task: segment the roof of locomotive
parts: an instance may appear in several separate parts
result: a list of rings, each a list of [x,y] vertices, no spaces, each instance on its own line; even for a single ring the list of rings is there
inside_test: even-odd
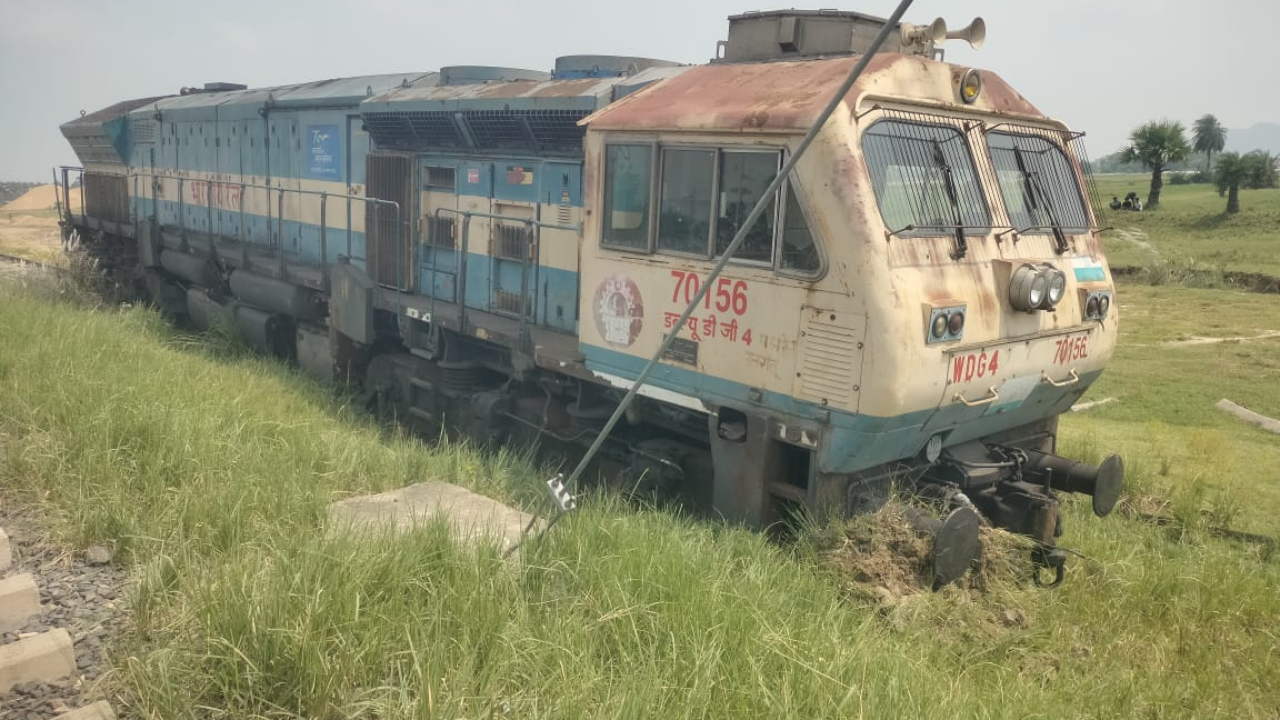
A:
[[[677,76],[652,85],[580,121],[592,130],[675,130],[796,132],[809,128],[859,59],[858,55],[825,59],[739,63],[714,63],[695,67]],[[1037,116],[1042,113],[994,73],[982,71],[983,90],[973,105],[963,105],[956,97],[954,85],[962,68],[919,56],[886,53],[873,58],[844,101],[854,111],[865,97],[929,101],[982,112]]]
[[[555,80],[500,80],[467,84],[443,85],[427,82],[412,83],[405,87],[395,87],[382,94],[368,98],[361,106],[365,111],[432,111],[465,109],[529,109],[543,107],[594,110],[638,87],[680,74],[690,68],[686,66],[648,68],[633,75]]]
[[[255,108],[270,100],[277,108],[331,107],[335,106],[354,107],[370,96],[435,75],[429,72],[372,75],[314,81],[269,87],[227,91],[199,92],[163,98],[145,107],[146,111],[177,111],[196,110],[219,107],[251,106]]]

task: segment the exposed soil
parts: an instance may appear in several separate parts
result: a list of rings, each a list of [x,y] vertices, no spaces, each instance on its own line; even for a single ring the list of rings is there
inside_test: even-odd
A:
[[[60,191],[57,186],[50,184],[35,187],[16,199],[0,208],[0,215],[16,214],[21,211],[44,210],[53,209],[57,206]],[[71,188],[70,193],[70,206],[77,209],[81,202],[81,188]]]
[[[828,560],[848,578],[851,591],[891,604],[903,597],[932,591],[931,540],[916,533],[899,510],[890,505],[874,514],[855,518],[846,525],[844,534],[828,552]],[[978,558],[956,585],[967,591],[984,592],[996,584],[1014,582],[1028,578],[1030,573],[1028,541],[1000,529],[985,527],[980,529],[981,550]]]

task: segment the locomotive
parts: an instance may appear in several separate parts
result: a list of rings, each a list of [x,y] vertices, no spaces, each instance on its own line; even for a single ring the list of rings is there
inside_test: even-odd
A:
[[[561,56],[551,73],[474,65],[256,89],[224,82],[114,105],[61,126],[84,166],[60,171],[83,178],[83,205],[65,209],[63,223],[119,282],[200,328],[228,322],[251,344],[323,377],[359,381],[378,410],[429,427],[445,422],[488,440],[528,435],[571,446],[589,444],[667,335],[676,335],[601,452],[622,477],[674,491],[730,521],[762,528],[795,511],[842,515],[876,509],[902,486],[937,500],[949,513],[937,531],[936,572],[943,581],[971,559],[979,519],[1034,538],[1038,565],[1063,570],[1058,492],[1088,493],[1097,516],[1111,512],[1123,488],[1123,463],[1114,455],[1095,467],[1056,456],[1057,419],[1096,380],[1114,350],[1118,317],[1080,136],[1041,112],[995,73],[945,62],[945,39],[983,40],[982,22],[948,34],[943,23],[897,25],[776,193],[692,315],[676,326],[743,222],[885,20],[854,12],[785,10],[734,15],[713,59],[701,66],[621,56]]]

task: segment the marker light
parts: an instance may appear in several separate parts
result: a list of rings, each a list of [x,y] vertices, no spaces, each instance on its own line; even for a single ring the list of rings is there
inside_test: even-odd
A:
[[[1086,320],[1103,320],[1107,315],[1110,307],[1112,291],[1107,290],[1102,291],[1089,291],[1084,300],[1084,314]]]
[[[1092,295],[1088,297],[1086,304],[1086,318],[1092,319],[1098,317],[1099,315],[1100,300],[1098,295]]]
[[[946,335],[949,323],[946,313],[939,313],[933,317],[931,332],[934,339],[941,339]]]
[[[963,334],[965,323],[966,308],[962,305],[947,307],[930,307],[929,312],[926,339],[927,344],[950,342],[963,339]]]
[[[982,88],[982,82],[981,77],[977,70],[969,69],[963,75],[960,82],[959,91],[960,96],[963,102],[967,104],[971,104],[976,100],[980,93]]]
[[[1049,282],[1048,297],[1048,306],[1051,308],[1057,306],[1061,301],[1065,293],[1066,279],[1065,274],[1058,270],[1054,269],[1045,271],[1051,275]]]

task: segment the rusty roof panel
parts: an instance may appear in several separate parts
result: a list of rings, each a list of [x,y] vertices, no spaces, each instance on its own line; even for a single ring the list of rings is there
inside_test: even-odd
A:
[[[712,64],[695,67],[679,75],[654,84],[582,120],[593,129],[646,130],[680,130],[793,132],[808,129],[858,60],[857,56],[830,59],[786,62]],[[888,54],[873,58],[845,101],[855,107],[860,97],[870,94],[921,101],[954,102],[951,82],[952,65],[912,56]],[[984,92],[978,103],[965,109],[1014,112],[1038,115],[1038,111],[994,74],[984,72]]]

